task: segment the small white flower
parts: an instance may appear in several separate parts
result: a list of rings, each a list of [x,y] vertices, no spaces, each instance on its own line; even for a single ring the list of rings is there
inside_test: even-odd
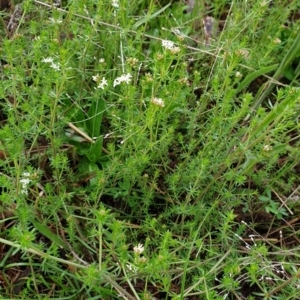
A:
[[[100,58],[99,61],[99,63],[104,63],[105,62],[104,58]]]
[[[94,76],[92,76],[93,81],[98,82],[100,78],[99,74],[98,74]]]
[[[174,42],[173,42],[169,40],[162,40],[162,45],[165,49],[170,50],[174,47]]]
[[[270,151],[274,148],[270,145],[264,145],[263,150],[268,152],[269,151]]]
[[[139,254],[143,253],[144,250],[144,246],[143,245],[139,243],[138,245],[133,248],[134,252],[137,254]]]
[[[134,265],[130,263],[129,263],[125,265],[127,266],[127,267],[131,272],[136,273],[138,270],[138,268]]]
[[[162,40],[162,45],[165,49],[170,51],[172,54],[176,54],[181,51],[180,47],[176,46],[175,46],[174,42],[173,42],[169,40]]]
[[[116,8],[119,8],[119,1],[117,0],[112,0],[112,6]]]
[[[147,262],[147,259],[143,256],[141,257],[139,257],[137,261],[139,263],[143,263]]]
[[[181,51],[180,47],[176,47],[178,46],[171,48],[170,51],[172,54],[176,54],[180,52]]]
[[[100,88],[104,90],[105,86],[109,85],[108,84],[107,79],[106,81],[105,77],[103,77],[100,84],[99,84],[97,88]]]
[[[53,59],[50,57],[46,58],[43,58],[42,62],[49,63],[53,63]]]
[[[281,42],[282,41],[278,38],[275,38],[273,41],[274,44],[280,44]]]
[[[164,101],[160,98],[157,98],[155,97],[151,99],[151,103],[155,105],[160,107],[164,107],[165,105]]]
[[[242,75],[238,70],[235,75],[237,79],[238,78],[241,78],[242,76]]]
[[[57,71],[61,70],[60,69],[60,68],[59,64],[53,63],[52,63],[50,67],[56,70]]]
[[[239,56],[244,57],[242,58],[248,59],[249,57],[249,51],[246,49],[238,49],[240,50],[236,50],[235,53]]]
[[[50,67],[58,71],[60,70],[60,65],[56,63],[54,63],[52,58],[50,57],[46,58],[43,58],[42,62],[49,63],[52,65]]]
[[[22,187],[21,192],[21,194],[28,195],[28,191],[27,188]]]
[[[29,178],[30,177],[30,173],[26,172],[23,173],[24,178],[20,179],[20,183],[22,188],[21,189],[21,194],[23,194],[27,195],[28,193],[28,186],[31,181]]]
[[[124,83],[129,84],[131,80],[132,76],[130,73],[126,73],[128,74],[124,74],[119,77],[118,77],[114,80],[113,87],[114,87],[122,83],[122,82],[126,82]]]
[[[20,183],[25,186],[29,184],[30,182],[30,180],[26,178],[24,178],[20,180]]]
[[[49,19],[52,23],[56,24],[54,23],[58,24],[62,23],[62,20],[60,19],[55,19],[51,17]]]
[[[268,3],[268,1],[263,0],[260,4],[261,7],[263,7],[267,5]]]

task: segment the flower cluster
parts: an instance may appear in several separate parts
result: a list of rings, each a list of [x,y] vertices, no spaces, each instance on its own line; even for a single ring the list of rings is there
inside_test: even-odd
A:
[[[135,255],[134,263],[138,266],[141,264],[142,264],[146,263],[147,259],[146,257],[140,255],[144,252],[144,247],[143,245],[139,243],[138,245],[133,248]]]
[[[144,246],[143,245],[139,243],[138,245],[133,248],[134,252],[137,254],[139,254],[143,253],[144,250]]]
[[[139,61],[138,59],[133,57],[129,57],[128,59],[127,57],[126,63],[132,67],[133,68],[135,68],[137,64]]]
[[[164,101],[160,98],[159,98],[153,97],[155,98],[152,98],[150,102],[155,105],[160,107],[164,107],[165,105]]]
[[[105,86],[109,85],[108,84],[107,80],[106,80],[104,76],[101,80],[101,83],[100,81],[100,77],[98,73],[97,75],[93,76],[92,75],[93,81],[94,81],[99,85],[96,87],[104,90]]]
[[[133,248],[135,256],[134,263],[127,263],[126,265],[129,271],[133,272],[131,273],[135,273],[139,270],[139,266],[144,263],[148,260],[143,256],[140,255],[144,252],[144,247],[143,245],[139,243],[138,245]]]
[[[249,51],[245,49],[238,49],[240,50],[236,50],[235,53],[239,56],[245,58],[243,59],[248,59],[249,57]]]
[[[119,1],[117,0],[112,0],[112,4],[111,5],[116,8],[119,8]]]
[[[130,73],[126,73],[128,74],[124,74],[119,77],[118,77],[114,80],[113,87],[114,87],[122,83],[122,82],[126,82],[124,83],[129,84],[131,80],[132,76]]]
[[[183,78],[178,79],[178,83],[182,85],[189,86],[190,86],[190,85],[189,81],[187,77]]]
[[[20,182],[22,187],[21,192],[21,194],[23,194],[27,195],[28,193],[28,186],[31,181],[30,178],[30,173],[26,172],[25,172],[21,175],[23,175],[23,177],[24,178],[20,179]]]
[[[162,40],[162,45],[164,49],[165,47],[165,49],[170,51],[172,54],[176,54],[180,52],[180,48],[177,46],[175,46],[174,42],[173,42],[169,40]]]
[[[270,145],[267,144],[263,146],[263,150],[267,152],[268,152],[272,150],[274,148]]]
[[[241,74],[238,70],[235,75],[236,78],[241,78],[243,76],[242,73]]]
[[[61,70],[60,69],[60,65],[56,63],[54,63],[53,59],[50,57],[46,58],[45,58],[41,61],[45,63],[48,63],[52,64],[49,66],[57,71]]]
[[[127,84],[129,84],[130,83],[133,76],[129,73],[125,74],[124,74],[118,77],[114,80],[113,87],[115,87],[123,82],[124,82]],[[99,74],[95,74],[97,75],[92,76],[93,81],[94,81],[99,85],[96,87],[104,90],[105,87],[108,86],[108,82],[105,77],[100,78]]]
[[[49,20],[54,24],[60,24],[64,21],[63,20],[58,18],[59,19],[57,19],[50,17]]]

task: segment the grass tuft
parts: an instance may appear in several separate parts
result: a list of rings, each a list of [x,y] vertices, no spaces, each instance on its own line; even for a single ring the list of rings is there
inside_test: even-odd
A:
[[[0,230],[0,298],[7,299],[228,299],[295,299],[299,298],[299,188],[300,183],[299,76],[299,4],[295,1],[211,1],[210,5],[197,1],[86,1],[25,1],[1,2],[0,53]]]

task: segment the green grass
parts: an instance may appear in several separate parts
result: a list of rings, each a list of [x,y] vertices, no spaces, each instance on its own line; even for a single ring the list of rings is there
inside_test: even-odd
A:
[[[64,1],[58,10],[53,2],[25,1],[19,4],[21,13],[13,29],[6,28],[14,8],[1,10],[0,121],[0,184],[1,188],[0,203],[0,299],[282,299],[299,299],[299,230],[300,140],[299,114],[300,110],[299,63],[300,37],[299,30],[298,1],[272,1],[214,1],[206,8],[200,0],[190,13],[184,13],[187,7],[178,1],[117,1],[118,7],[111,1]],[[204,16],[213,17],[217,31],[210,36],[205,34],[202,24]]]

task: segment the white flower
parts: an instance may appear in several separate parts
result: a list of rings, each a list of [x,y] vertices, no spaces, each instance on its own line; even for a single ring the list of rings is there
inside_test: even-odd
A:
[[[104,90],[105,86],[109,85],[108,84],[107,79],[106,81],[105,77],[103,77],[100,84],[99,84],[97,88],[100,88]]]
[[[52,23],[56,24],[54,23],[58,24],[62,23],[62,20],[60,19],[55,19],[51,17],[49,19]]]
[[[270,151],[274,148],[270,145],[264,145],[263,150],[268,152],[269,151]]]
[[[137,261],[139,263],[144,263],[148,260],[143,256],[141,257],[139,257]]]
[[[49,63],[52,65],[50,67],[58,71],[59,69],[60,71],[60,65],[56,63],[54,63],[52,58],[50,57],[46,58],[43,58],[42,62]]]
[[[24,178],[20,179],[21,186],[22,186],[21,190],[21,194],[23,194],[27,195],[28,193],[28,186],[31,181],[29,178],[30,177],[30,173],[26,172],[23,173]]]
[[[138,270],[138,268],[134,265],[130,263],[129,263],[125,265],[127,266],[127,267],[131,272],[136,273]]]
[[[169,40],[162,40],[162,46],[167,49],[170,50],[174,47],[174,42],[173,42]]]
[[[57,71],[61,70],[60,69],[60,68],[59,64],[53,63],[52,63],[50,67],[56,70]]]
[[[29,184],[30,182],[31,181],[27,178],[24,178],[20,180],[20,183],[25,186]]]
[[[238,49],[240,50],[236,50],[235,53],[239,56],[244,57],[242,58],[248,59],[249,57],[249,51],[245,49]]]
[[[261,7],[263,7],[267,5],[268,3],[268,1],[263,0],[260,4]]]
[[[50,57],[46,58],[43,58],[42,62],[49,63],[53,63],[53,59]]]
[[[275,38],[273,41],[274,44],[280,44],[281,42],[282,41],[278,38]]]
[[[99,74],[98,74],[94,76],[92,76],[93,81],[98,82],[100,77],[99,78]]]
[[[176,47],[178,46],[171,48],[170,51],[172,54],[176,54],[180,52],[181,51],[180,47]]]
[[[165,49],[169,50],[172,54],[176,54],[181,51],[180,47],[176,46],[175,46],[174,42],[173,42],[169,40],[162,40],[162,45]]]
[[[143,245],[139,243],[138,245],[133,248],[134,252],[137,254],[139,254],[143,253],[144,250],[144,246]]]
[[[128,74],[124,74],[119,77],[118,77],[114,80],[113,87],[117,86],[118,85],[123,82],[127,83],[128,84],[130,83],[132,76],[130,73],[126,73]]]
[[[238,70],[235,75],[237,79],[238,78],[241,78],[242,76],[242,75]]]
[[[164,101],[160,98],[159,98],[153,97],[155,98],[152,98],[150,102],[155,105],[160,107],[164,107],[165,105]]]
[[[117,0],[112,0],[112,6],[116,8],[119,8],[119,1]]]

